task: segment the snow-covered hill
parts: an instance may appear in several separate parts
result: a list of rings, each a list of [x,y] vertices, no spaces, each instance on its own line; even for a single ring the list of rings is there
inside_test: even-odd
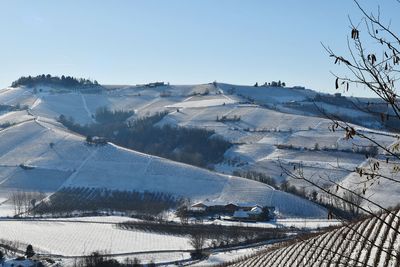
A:
[[[14,125],[0,131],[0,173],[1,177],[0,186],[1,190],[17,190],[54,192],[61,187],[76,187],[107,188],[113,190],[126,190],[164,192],[198,201],[207,199],[211,200],[231,202],[249,202],[276,207],[281,214],[288,216],[325,217],[325,210],[306,200],[274,189],[266,185],[245,179],[221,174],[126,149],[110,144],[103,146],[89,146],[85,144],[85,138],[69,132],[55,122],[48,119],[44,120],[25,114],[26,121],[18,122]],[[20,166],[30,166],[24,169]],[[11,115],[7,118],[12,119]]]
[[[324,100],[314,91],[301,88],[254,87],[219,83],[198,85],[167,85],[154,87],[138,86],[108,86],[100,93],[83,94],[79,92],[56,90],[47,86],[38,86],[35,90],[28,88],[7,88],[0,90],[0,104],[27,106],[28,111],[16,111],[0,114],[0,128],[2,123],[16,123],[0,132],[6,141],[0,144],[1,185],[10,188],[17,184],[34,184],[43,190],[53,191],[62,186],[81,186],[104,187],[115,189],[159,190],[199,199],[258,201],[276,206],[284,213],[298,214],[297,207],[288,205],[293,201],[281,201],[281,196],[286,199],[295,198],[273,190],[268,186],[229,176],[234,171],[259,171],[279,181],[286,180],[279,165],[289,166],[302,163],[305,175],[317,178],[321,176],[339,182],[349,175],[349,170],[366,163],[364,154],[351,151],[368,144],[359,139],[345,140],[341,131],[330,132],[328,128],[332,122],[318,115],[313,103],[328,111],[342,113],[354,119],[360,118],[360,124],[376,125],[375,119],[346,105],[347,98],[337,97],[338,105],[331,105],[333,95]],[[91,148],[84,145],[81,137],[69,132],[56,122],[55,118],[62,114],[81,124],[92,123],[97,108],[105,106],[114,110],[134,110],[135,114],[130,120],[165,110],[170,113],[157,125],[166,124],[210,129],[235,144],[225,155],[225,161],[216,166],[216,170],[227,175],[221,175],[204,170],[127,150],[110,144],[104,147]],[[391,143],[396,139],[386,132],[355,126],[368,132],[372,138],[385,144]],[[290,182],[303,190],[309,190],[309,185],[298,179]],[[389,196],[400,190],[397,186],[385,187],[384,193]],[[19,164],[36,166],[33,170],[21,170]],[[30,179],[32,173],[41,181]],[[228,121],[216,120],[223,117]],[[49,182],[50,177],[58,177]],[[397,201],[393,198],[390,205]],[[235,121],[228,118],[240,118]],[[319,210],[312,214],[321,214]]]

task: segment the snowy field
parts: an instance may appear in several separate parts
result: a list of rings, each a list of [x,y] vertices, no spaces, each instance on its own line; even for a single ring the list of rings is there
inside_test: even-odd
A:
[[[188,242],[188,238],[136,231],[130,231],[118,229],[112,223],[98,223],[90,222],[84,223],[71,221],[69,222],[53,220],[49,221],[8,221],[0,220],[0,235],[2,239],[17,241],[23,244],[21,250],[28,244],[32,244],[38,252],[70,256],[86,255],[94,251],[102,251],[106,250],[108,254],[119,254],[135,252],[157,251],[164,250],[186,250],[191,248]]]
[[[102,216],[100,217],[81,217],[57,219],[15,220],[0,220],[0,235],[2,239],[14,241],[23,250],[27,244],[32,244],[37,252],[47,254],[53,254],[56,259],[61,257],[63,264],[74,265],[72,257],[86,255],[94,251],[100,251],[122,261],[126,258],[138,258],[143,263],[149,262],[164,263],[182,260],[186,260],[190,258],[189,252],[192,248],[189,243],[187,237],[182,237],[130,230],[120,230],[114,224],[129,221],[139,221],[131,218],[116,216]],[[254,227],[266,227],[270,228],[281,227],[292,227],[314,229],[323,227],[340,225],[338,221],[326,220],[287,219],[270,222],[253,224],[249,223],[239,223],[224,221],[216,221],[212,223],[227,225],[236,225]],[[230,250],[213,251],[208,259],[197,264],[195,266],[211,265],[235,259],[264,249],[269,246],[265,244],[247,248],[237,248]]]

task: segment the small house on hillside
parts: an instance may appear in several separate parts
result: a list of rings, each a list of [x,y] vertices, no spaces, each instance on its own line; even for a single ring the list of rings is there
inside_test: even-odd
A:
[[[32,170],[36,168],[33,166],[22,163],[18,166],[21,168],[25,170]]]
[[[93,145],[98,146],[98,145],[102,146],[107,144],[107,139],[103,137],[93,136],[87,136],[86,139],[86,143],[89,145]]]

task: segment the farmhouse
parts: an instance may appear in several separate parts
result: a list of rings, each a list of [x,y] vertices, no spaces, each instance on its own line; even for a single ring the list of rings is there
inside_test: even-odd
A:
[[[256,206],[249,210],[245,211],[244,209],[240,209],[234,212],[232,217],[235,219],[240,220],[260,220],[264,218],[265,219],[265,213],[261,207],[257,206]]]
[[[107,143],[107,139],[103,137],[93,136],[94,137],[90,136],[87,136],[86,139],[86,143],[89,145],[97,145],[95,146],[100,145],[100,146],[102,145],[106,145]]]
[[[196,203],[191,206],[190,211],[195,215],[225,215],[230,216],[235,219],[244,219],[259,220],[266,219],[272,215],[274,208],[272,207],[264,207],[255,203],[240,203],[209,201],[205,201]]]

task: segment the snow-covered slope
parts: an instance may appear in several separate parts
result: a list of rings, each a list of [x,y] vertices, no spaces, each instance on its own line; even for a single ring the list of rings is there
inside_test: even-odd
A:
[[[32,172],[57,172],[61,178],[52,186],[52,190],[61,184],[68,185],[103,186],[117,189],[128,183],[128,188],[163,190],[179,194],[187,193],[194,197],[200,196],[207,198],[225,200],[232,194],[232,199],[241,197],[244,202],[251,194],[254,199],[265,193],[255,193],[253,187],[262,187],[265,192],[275,192],[264,185],[257,184],[247,181],[242,185],[242,180],[145,155],[110,145],[104,147],[90,148],[82,144],[82,138],[71,133],[60,127],[53,119],[62,114],[82,124],[94,122],[93,116],[97,108],[105,106],[115,110],[134,110],[136,113],[131,119],[164,111],[170,112],[158,125],[168,124],[189,127],[199,127],[213,130],[219,135],[235,144],[225,155],[225,161],[216,166],[216,170],[229,175],[236,171],[254,171],[261,172],[273,178],[279,182],[285,180],[280,164],[291,168],[291,165],[302,163],[305,175],[316,178],[323,176],[335,181],[340,181],[347,177],[352,169],[364,163],[365,159],[363,153],[353,153],[357,148],[371,144],[357,138],[349,140],[343,139],[344,131],[329,132],[331,121],[316,115],[316,111],[310,108],[318,94],[311,90],[299,88],[256,87],[218,83],[216,86],[212,84],[194,85],[167,85],[149,88],[145,86],[110,86],[100,94],[82,94],[78,92],[57,91],[48,87],[39,87],[34,90],[26,88],[7,88],[0,90],[0,104],[14,105],[19,104],[28,106],[30,110],[12,112],[0,115],[0,124],[7,122],[16,123],[12,128],[3,130],[10,140],[0,147],[2,181],[8,186],[11,182],[8,177],[18,177],[24,173],[17,165],[24,164],[37,166]],[[322,108],[336,112],[344,112],[348,117],[363,118],[360,122],[371,122],[359,110],[323,102],[320,98],[317,103]],[[391,143],[396,139],[385,132],[355,126],[363,130],[376,140],[385,144]],[[193,190],[184,183],[181,188],[173,185],[166,185],[166,181],[186,179],[187,176],[193,176]],[[309,190],[309,185],[298,179],[290,182],[303,190]],[[385,192],[391,195],[400,190],[395,186],[391,186]],[[265,203],[272,203],[274,198],[269,194],[264,197]],[[242,187],[249,191],[238,196],[236,192]],[[339,103],[346,103],[346,98],[338,98]],[[199,186],[203,183],[211,185],[206,189]],[[117,173],[120,178],[110,182]],[[393,197],[390,206],[398,201]],[[153,177],[149,181],[142,177]],[[215,184],[209,183],[207,179],[212,180]],[[224,116],[227,121],[220,121]],[[56,144],[50,148],[50,143]]]
[[[325,217],[325,210],[306,200],[273,189],[266,185],[245,179],[221,174],[129,150],[110,144],[103,146],[86,146],[83,137],[74,134],[67,131],[55,122],[43,120],[28,116],[26,122],[20,122],[0,132],[0,173],[1,177],[0,189],[54,192],[61,187],[79,187],[106,188],[114,190],[128,190],[162,192],[189,198],[195,201],[204,199],[232,202],[248,202],[271,206],[275,206],[280,213],[287,216]],[[22,166],[30,166],[25,170]]]

